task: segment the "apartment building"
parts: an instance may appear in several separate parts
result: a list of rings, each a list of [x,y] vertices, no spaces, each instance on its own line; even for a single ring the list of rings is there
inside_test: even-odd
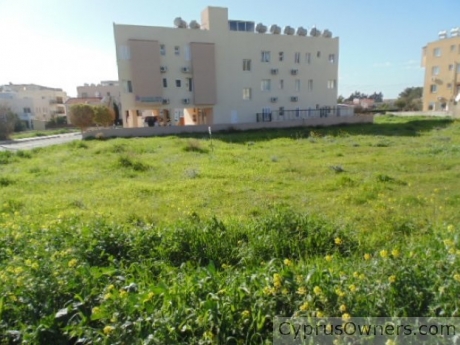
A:
[[[455,28],[450,31],[450,35],[447,31],[440,31],[438,40],[429,43],[422,49],[422,65],[425,69],[424,87],[423,96],[423,111],[444,111],[451,113],[458,112],[457,102],[460,102],[460,28]]]
[[[326,115],[334,112],[336,108],[339,49],[339,38],[333,38],[329,30],[294,28],[287,26],[283,29],[277,25],[266,26],[260,23],[256,25],[254,21],[229,20],[227,7],[208,7],[201,12],[201,24],[194,20],[188,23],[180,18],[174,19],[174,27],[157,27],[114,24],[114,30],[119,80],[121,87],[121,102],[124,127],[141,127],[146,125],[146,113],[158,118],[153,123],[180,125],[247,123],[259,121],[281,121],[289,116]]]
[[[61,89],[42,86],[34,84],[13,84],[9,84],[0,86],[0,103],[3,103],[10,107],[14,113],[18,114],[21,120],[25,121],[28,127],[31,128],[33,120],[49,121],[52,118],[58,116],[66,117],[66,111],[64,105],[68,95]]]

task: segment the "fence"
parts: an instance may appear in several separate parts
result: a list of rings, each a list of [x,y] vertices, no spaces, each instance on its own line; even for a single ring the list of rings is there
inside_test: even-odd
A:
[[[338,107],[328,107],[317,109],[306,109],[284,110],[266,111],[268,112],[258,113],[256,115],[256,122],[278,122],[298,120],[317,118],[337,117],[346,116],[354,116],[354,111],[353,107]]]

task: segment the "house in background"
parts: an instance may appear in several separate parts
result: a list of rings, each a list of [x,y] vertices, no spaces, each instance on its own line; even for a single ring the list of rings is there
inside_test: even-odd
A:
[[[336,110],[339,49],[339,38],[333,38],[329,29],[322,32],[315,28],[308,31],[302,27],[295,29],[287,25],[283,30],[278,25],[265,26],[251,21],[229,20],[227,7],[208,7],[201,13],[201,23],[194,21],[187,23],[180,18],[174,20],[175,27],[156,27],[114,24],[114,31],[119,80],[121,87],[121,101],[123,125],[127,127],[143,127],[145,122],[144,113],[158,118],[158,123],[167,123],[173,125],[186,125],[242,123],[261,121],[281,121],[292,117],[337,114]]]
[[[58,88],[53,88],[32,84],[13,84],[9,84],[0,86],[0,103],[4,103],[25,122],[28,128],[33,128],[33,120],[45,121],[49,121],[54,118],[61,117],[66,117],[66,113],[64,103],[68,98],[66,92]]]
[[[439,33],[439,39],[433,42],[428,43],[423,49],[422,56],[422,65],[425,69],[425,73],[423,95],[423,111],[445,111],[449,113],[460,113],[459,105],[460,99],[460,28],[455,28],[450,31],[450,36],[446,30]]]

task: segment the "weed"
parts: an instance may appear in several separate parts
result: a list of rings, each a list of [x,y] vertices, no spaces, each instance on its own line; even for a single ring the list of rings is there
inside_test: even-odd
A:
[[[146,164],[140,161],[133,158],[132,156],[128,155],[123,155],[118,157],[118,165],[123,168],[129,168],[134,170],[135,171],[141,172],[146,171],[150,169],[149,165]]]
[[[184,151],[189,152],[207,153],[210,151],[207,149],[202,147],[201,142],[196,139],[189,139],[187,142],[186,146],[184,147]]]
[[[6,187],[15,183],[16,182],[12,179],[7,177],[0,176],[0,187]]]

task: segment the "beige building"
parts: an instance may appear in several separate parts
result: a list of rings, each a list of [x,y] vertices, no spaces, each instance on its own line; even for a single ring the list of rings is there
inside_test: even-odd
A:
[[[439,33],[439,39],[426,45],[423,49],[422,56],[422,65],[425,69],[424,87],[423,96],[423,111],[445,111],[451,114],[459,112],[457,104],[460,100],[460,28],[451,29],[450,36],[446,30]]]
[[[227,8],[208,7],[201,13],[201,24],[195,21],[187,23],[180,18],[174,20],[175,27],[156,27],[114,24],[114,29],[119,79],[121,86],[121,99],[123,123],[125,127],[141,127],[147,125],[147,119],[155,118],[150,124],[194,125],[205,124],[248,123],[260,121],[281,121],[287,119],[311,116],[325,116],[336,113],[339,42],[328,30],[322,32],[314,28],[308,32],[302,27],[295,29],[288,26],[283,29],[276,25],[266,26],[249,21],[229,20]]]
[[[48,121],[54,117],[66,117],[66,112],[64,104],[67,98],[67,94],[62,89],[52,88],[42,86],[33,84],[11,84],[0,86],[0,102],[6,103],[30,128],[33,120]]]

